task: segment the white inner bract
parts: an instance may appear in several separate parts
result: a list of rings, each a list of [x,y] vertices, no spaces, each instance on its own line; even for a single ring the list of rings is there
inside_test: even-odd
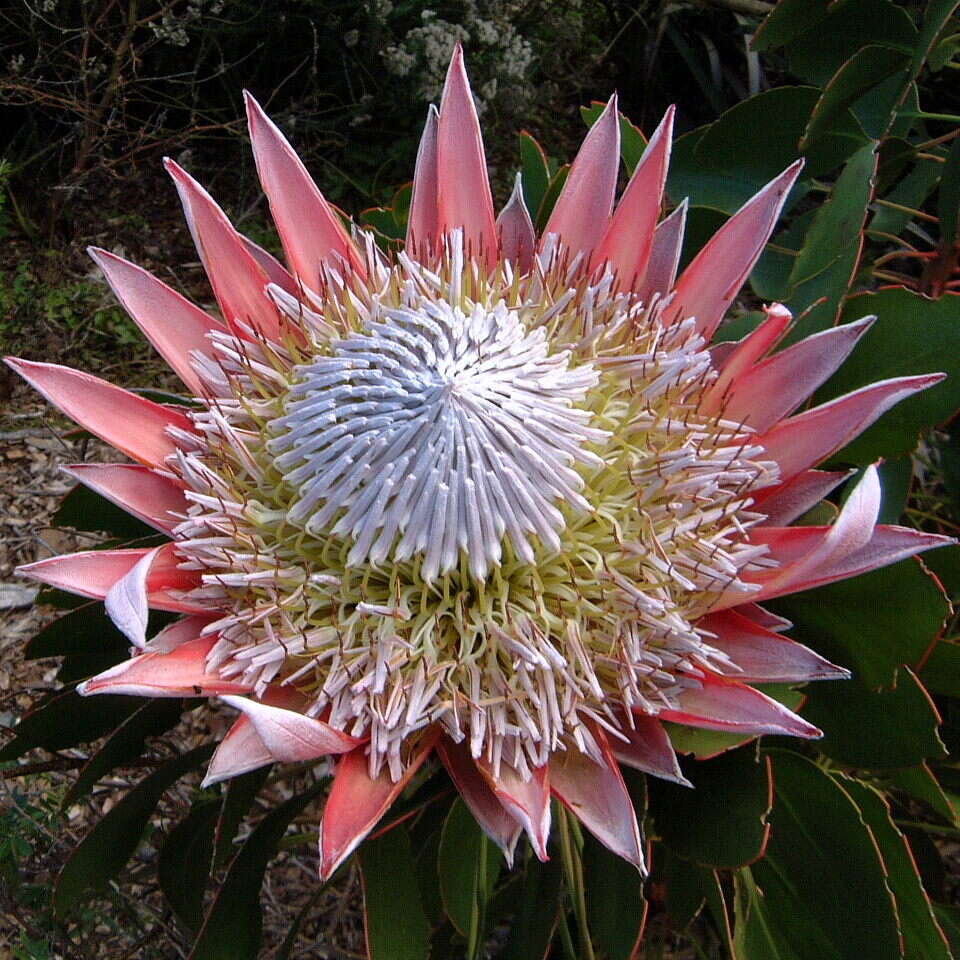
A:
[[[591,412],[574,407],[599,380],[590,362],[571,369],[569,350],[551,354],[543,327],[527,332],[515,311],[498,302],[491,310],[477,303],[469,314],[447,303],[424,299],[417,310],[401,307],[383,310],[384,320],[336,343],[331,354],[296,369],[286,404],[287,413],[269,425],[279,436],[269,443],[277,467],[298,493],[287,519],[315,535],[326,532],[353,540],[347,563],[402,561],[423,553],[422,577],[429,582],[454,568],[462,550],[476,579],[482,579],[502,559],[501,540],[508,535],[518,556],[532,564],[536,557],[527,535],[533,532],[547,548],[558,550],[565,520],[553,503],[560,498],[582,512],[592,509],[581,493],[584,483],[573,462],[602,467],[601,457],[583,448],[586,441],[603,441],[610,433],[590,427]]]

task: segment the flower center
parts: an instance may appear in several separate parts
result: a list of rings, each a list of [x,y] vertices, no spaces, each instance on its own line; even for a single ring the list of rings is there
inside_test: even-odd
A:
[[[592,507],[581,493],[585,482],[573,465],[603,466],[603,461],[583,445],[604,440],[609,433],[590,427],[591,412],[577,407],[599,378],[590,362],[571,368],[569,350],[551,353],[543,327],[527,332],[519,316],[501,301],[490,307],[477,304],[468,313],[448,303],[424,299],[414,307],[383,308],[378,321],[335,343],[330,353],[313,359],[296,370],[282,416],[271,422],[273,462],[295,494],[287,520],[314,536],[326,533],[353,541],[347,564],[400,562],[422,554],[422,576],[427,583],[457,566],[462,551],[473,577],[481,581],[500,560],[505,535],[520,558],[532,563],[536,555],[528,537],[535,535],[546,549],[558,550],[565,519],[555,504],[560,500],[585,513]]]

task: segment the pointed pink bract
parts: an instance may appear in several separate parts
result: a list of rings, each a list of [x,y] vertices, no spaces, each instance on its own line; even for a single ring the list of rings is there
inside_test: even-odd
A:
[[[439,111],[437,141],[438,229],[441,238],[457,228],[463,229],[464,247],[468,255],[489,267],[493,266],[498,256],[498,249],[493,204],[479,123],[464,65],[463,51],[458,43],[450,63]]]
[[[125,454],[147,466],[158,467],[177,449],[167,432],[170,426],[189,433],[193,431],[193,424],[181,410],[160,405],[84,372],[53,364],[6,358],[7,364],[24,378],[48,400],[83,427]]]
[[[428,262],[440,252],[439,235],[438,137],[439,114],[435,106],[431,104],[417,153],[406,239],[406,251],[423,262]]]
[[[338,259],[345,261],[362,276],[365,272],[358,254],[336,214],[321,193],[291,145],[250,94],[245,92],[249,131],[258,173],[285,251],[288,263],[295,277],[312,290],[320,290],[322,264],[329,263],[341,270]]]

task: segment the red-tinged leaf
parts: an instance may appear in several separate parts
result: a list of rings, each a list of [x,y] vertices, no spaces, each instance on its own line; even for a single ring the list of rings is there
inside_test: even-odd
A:
[[[417,884],[411,881],[416,872],[409,838],[405,829],[401,826],[366,842],[361,849],[358,856],[363,884],[365,931],[369,960],[427,960],[429,953],[429,928]]]
[[[134,853],[146,826],[164,792],[178,780],[204,762],[212,752],[213,744],[204,744],[165,763],[133,788],[101,818],[73,852],[59,874],[53,898],[55,912],[60,918],[68,915],[94,892],[116,876]]]
[[[879,847],[886,870],[888,884],[894,896],[904,945],[904,956],[910,960],[953,960],[946,936],[937,921],[907,840],[894,823],[888,803],[877,789],[861,782],[838,774],[837,780],[857,806]]]
[[[706,866],[730,868],[752,863],[763,855],[769,833],[768,817],[773,801],[773,787],[769,759],[757,757],[755,748],[748,747],[726,753],[712,760],[685,763],[685,772],[694,786],[693,790],[652,780],[648,784],[651,812],[659,835],[672,853]]]
[[[826,755],[849,767],[892,768],[913,766],[928,759],[942,759],[947,753],[937,733],[940,718],[926,691],[908,667],[902,667],[897,675],[894,688],[889,690],[872,690],[857,679],[839,684],[816,684],[807,689],[808,700],[803,713],[824,729],[824,737],[818,747]]]

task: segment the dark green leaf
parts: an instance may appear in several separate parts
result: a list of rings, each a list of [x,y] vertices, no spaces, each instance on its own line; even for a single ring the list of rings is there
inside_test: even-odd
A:
[[[647,908],[643,893],[643,880],[636,868],[611,852],[591,835],[585,833],[582,858],[587,915],[590,933],[594,943],[600,948],[600,955],[611,960],[629,960],[634,957],[642,934]]]
[[[927,4],[922,25],[914,46],[914,59],[912,65],[912,70],[914,77],[918,75],[935,45],[940,34],[947,22],[958,6],[958,0],[930,0]]]
[[[262,930],[262,916],[259,903],[259,893],[265,871],[291,821],[324,789],[325,783],[317,783],[304,792],[289,799],[266,815],[252,831],[231,863],[226,876],[207,915],[190,955],[190,960],[254,960],[258,957]]]
[[[905,52],[884,46],[870,45],[860,49],[839,69],[826,86],[811,116],[801,142],[803,148],[820,136],[831,131],[834,120],[882,81],[896,73],[903,71],[909,59]],[[890,110],[893,106],[895,100],[888,105]],[[898,89],[902,90],[902,82]]]
[[[233,842],[241,822],[250,809],[256,796],[264,784],[273,766],[268,765],[230,779],[224,789],[224,799],[215,832],[215,849],[214,862],[216,867],[222,866],[234,851]]]
[[[52,751],[60,750],[97,740],[110,731],[146,702],[143,698],[115,695],[100,695],[92,697],[82,697],[73,691],[53,695],[23,717],[14,729],[15,737],[0,750],[0,762],[14,760],[30,750],[39,747]]]
[[[532,857],[528,863],[524,875],[523,884],[516,901],[516,913],[510,928],[510,934],[503,960],[544,960],[549,952],[557,922],[563,876],[560,858],[556,857],[546,863],[541,863]]]
[[[758,760],[755,749],[748,747],[726,753],[711,760],[684,763],[684,772],[695,786],[693,790],[664,781],[651,780],[649,785],[651,810],[658,834],[673,853],[707,866],[733,867],[751,863],[762,855],[768,835],[767,817],[772,801],[769,762],[766,758]]]
[[[366,937],[370,960],[426,960],[429,952],[429,926],[420,900],[419,887],[412,880],[415,870],[409,837],[402,825],[363,843],[357,853],[363,882]]]
[[[873,177],[876,169],[876,144],[871,143],[857,151],[848,161],[833,188],[829,200],[819,208],[805,237],[803,246],[794,262],[789,281],[792,293],[787,304],[799,319],[788,338],[794,341],[833,325],[859,261],[863,238],[863,228],[872,194]],[[824,297],[825,302],[812,306]],[[798,315],[809,310],[803,318]]]
[[[770,817],[771,832],[765,858],[739,872],[737,944],[744,958],[770,960],[863,960],[865,945],[869,945],[869,960],[901,960],[897,919],[880,858],[872,837],[849,795],[828,775],[807,759],[787,751],[769,751],[774,763],[775,803]]]
[[[520,136],[520,148],[523,196],[525,204],[532,217],[536,217],[549,183],[550,177],[546,156],[536,140],[527,131],[521,131]]]
[[[100,531],[105,532],[120,540],[128,540],[157,536],[157,531],[82,484],[78,484],[63,498],[52,520],[54,526],[68,526],[83,531]]]
[[[947,597],[956,605],[960,604],[960,545],[951,545],[926,554],[924,558],[924,565],[937,579]],[[960,696],[960,692],[952,695]]]
[[[191,929],[197,929],[203,918],[203,895],[211,871],[215,827],[220,813],[221,801],[207,798],[195,804],[188,815],[173,828],[163,841],[158,858],[158,881],[166,899],[180,920]]]
[[[892,771],[885,777],[889,785],[926,804],[941,817],[955,826],[960,827],[960,818],[929,766],[925,763]]]
[[[952,950],[955,954],[960,953],[960,906],[934,903],[933,907],[934,913],[941,927],[947,936]]]
[[[761,299],[770,302],[787,300],[791,297],[790,275],[803,244],[803,240],[818,210],[811,209],[792,218],[785,230],[775,235],[758,261],[750,276],[750,283],[755,294]]]
[[[784,46],[793,40],[811,30],[827,16],[830,0],[780,0],[761,24],[751,43],[751,49],[758,51],[765,51]]]
[[[952,416],[960,405],[960,325],[956,319],[960,314],[960,294],[946,294],[938,300],[931,300],[901,287],[852,296],[844,306],[842,320],[847,322],[874,313],[878,318],[857,349],[817,395],[818,402],[838,396],[860,387],[886,378],[935,372],[947,372],[947,380],[900,403],[837,454],[835,459],[840,462],[866,464],[882,456],[895,456],[913,451],[921,431]]]
[[[662,851],[657,848],[657,857],[654,862],[662,864],[663,869],[662,878],[665,885],[665,903],[672,927],[678,931],[684,930],[699,912],[704,905],[709,885],[714,883],[713,871],[686,859],[673,855],[666,846]]]
[[[745,100],[728,110],[711,125],[680,137],[674,145],[668,182],[669,195],[677,200],[688,195],[694,203],[709,206],[730,214],[795,160],[799,152],[799,142],[820,95],[817,89],[810,87],[778,87]],[[829,134],[819,138],[804,154],[806,161],[805,176],[822,174],[834,169],[867,141],[850,111],[841,111]],[[744,151],[744,141],[748,138],[752,148]],[[794,195],[801,193],[804,187],[794,188]]]
[[[452,805],[443,825],[438,858],[438,871],[445,913],[475,951],[483,933],[486,905],[499,875],[503,857],[498,847],[488,840],[463,802],[458,797]]]
[[[138,759],[142,755],[145,739],[163,734],[178,723],[184,708],[184,700],[177,698],[163,699],[149,699],[134,711],[109,737],[87,762],[61,803],[61,809],[67,809],[92,790],[98,781],[115,768]]]
[[[906,840],[894,823],[886,802],[877,790],[861,782],[841,776],[838,781],[858,807],[862,817],[878,844],[887,875],[887,882],[895,898],[904,944],[903,960],[952,960],[946,939],[935,918]]]
[[[869,223],[867,233],[878,235],[884,234],[898,236],[904,231],[913,218],[909,211],[922,208],[926,200],[938,183],[943,165],[933,158],[917,158],[910,171],[894,188],[885,194],[884,199],[897,206],[878,205]]]
[[[691,206],[688,210],[684,232],[681,256],[678,269],[682,271],[702,248],[718,231],[728,219],[727,215],[723,212],[710,207],[698,206]]]
[[[911,457],[906,456],[887,460],[880,465],[878,472],[882,489],[882,502],[878,522],[884,524],[897,524],[904,512],[913,478],[913,462]]]
[[[55,912],[62,917],[69,913],[97,889],[117,875],[135,851],[145,828],[163,793],[179,779],[208,759],[213,750],[213,744],[205,744],[166,762],[128,792],[89,832],[74,851],[59,874],[54,895]]]
[[[808,82],[822,87],[862,47],[873,44],[899,49],[909,54],[913,52],[918,31],[905,9],[887,0],[856,0],[852,2],[830,3],[828,16],[791,40],[786,46],[786,51],[790,72]]]
[[[531,209],[530,213],[539,234],[544,230],[569,173],[570,165],[568,164],[559,168],[550,181],[536,214]]]
[[[816,650],[834,662],[852,669],[857,680],[868,687],[888,687],[893,684],[897,669],[903,663],[913,666],[920,664],[947,615],[948,605],[938,585],[915,560],[910,559],[856,578],[780,599],[770,606],[795,623],[792,636]],[[891,622],[889,604],[896,597],[896,623]]]
[[[940,246],[945,251],[949,251],[953,246],[957,238],[958,217],[960,217],[960,137],[955,137],[946,161],[942,166],[942,175],[939,189],[937,210],[940,222]]]
[[[938,715],[922,685],[907,667],[899,671],[894,690],[875,691],[856,679],[810,685],[804,717],[823,729],[825,737],[818,745],[823,754],[851,767],[884,768],[912,766],[930,758],[942,758],[946,752],[937,734]]]
[[[960,644],[950,640],[939,640],[919,671],[919,677],[929,691],[936,695],[951,697],[960,699]]]

